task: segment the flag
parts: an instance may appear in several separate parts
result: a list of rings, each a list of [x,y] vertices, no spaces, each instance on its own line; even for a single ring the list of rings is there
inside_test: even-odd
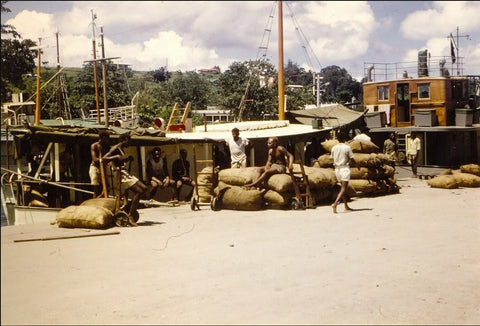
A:
[[[454,45],[453,38],[451,38],[451,57],[452,63],[455,63],[456,62],[455,49]]]

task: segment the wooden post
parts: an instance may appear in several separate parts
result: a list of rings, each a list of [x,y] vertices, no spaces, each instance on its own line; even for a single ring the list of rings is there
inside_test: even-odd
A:
[[[278,1],[278,108],[279,112],[278,117],[279,120],[285,120],[284,107],[284,78],[283,45],[283,14],[282,1]]]

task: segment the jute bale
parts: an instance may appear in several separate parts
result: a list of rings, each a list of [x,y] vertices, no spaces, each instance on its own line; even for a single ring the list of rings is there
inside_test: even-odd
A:
[[[230,168],[224,169],[219,171],[219,176],[218,174],[219,181],[225,182],[227,184],[231,185],[242,186],[246,184],[251,183],[259,176],[259,172],[258,167],[248,167],[244,168]]]
[[[438,175],[431,179],[427,180],[427,183],[430,187],[435,188],[453,189],[458,188],[458,185],[454,176],[452,175]]]
[[[464,173],[468,173],[480,176],[480,165],[476,164],[467,164],[465,165],[461,165],[460,167],[460,171]]]
[[[293,189],[292,181],[290,175],[285,173],[281,173],[283,174],[275,174],[270,177],[267,182],[267,185],[268,189],[281,193],[294,190]]]
[[[384,164],[382,167],[383,171],[383,175],[387,178],[390,178],[394,177],[395,172],[395,168],[387,164]]]
[[[263,198],[264,202],[269,204],[272,205],[276,205],[280,207],[288,206],[291,202],[291,200],[294,195],[292,192],[286,192],[280,193],[276,191],[272,190],[267,190],[269,191],[266,191]]]
[[[94,199],[90,199],[86,200],[79,205],[82,206],[99,206],[107,209],[114,213],[115,209],[115,205],[116,199],[114,198],[92,198]]]
[[[378,146],[371,141],[363,140],[353,140],[348,143],[354,153],[378,153],[380,150]]]
[[[372,173],[371,169],[370,169],[366,167],[351,167],[350,170],[351,174],[350,178],[353,179],[373,179],[374,173],[375,172]]]
[[[334,170],[330,168],[321,168],[304,166],[305,172],[308,178],[308,182],[311,189],[321,189],[333,187],[337,182]]]
[[[455,171],[454,170],[452,175],[453,175],[459,187],[480,187],[480,176],[474,175],[475,174],[466,173]]]
[[[333,167],[333,157],[332,159],[329,153],[321,155],[317,158],[317,162],[314,163],[314,167],[328,168]]]
[[[354,153],[354,159],[356,163],[357,166],[372,167],[380,166],[382,162],[378,159],[376,154],[374,153],[369,153],[371,154],[365,153]]]
[[[365,194],[371,193],[377,190],[377,182],[372,180],[362,179],[352,179],[349,181],[349,185],[354,188],[356,192],[361,192]]]
[[[56,216],[56,222],[59,227],[68,228],[79,228],[104,229],[113,226],[113,213],[109,209],[99,206],[93,206],[83,205],[77,206],[73,205],[59,211]]]
[[[208,166],[203,168],[197,176],[199,202],[205,203],[206,202],[210,202],[212,197],[213,197],[213,189],[211,185],[213,181],[212,178],[213,170],[212,166]]]
[[[223,193],[221,199],[221,208],[226,209],[246,211],[250,211],[261,210],[264,204],[263,201],[263,196],[266,190],[256,190],[258,189],[247,190],[241,187],[237,186],[232,186],[230,185],[222,189]],[[216,188],[215,193],[219,193],[221,184]]]
[[[322,142],[321,141],[321,145],[329,154],[331,151],[331,150],[333,147],[334,146],[340,142],[336,139],[328,139],[330,140],[326,140]]]

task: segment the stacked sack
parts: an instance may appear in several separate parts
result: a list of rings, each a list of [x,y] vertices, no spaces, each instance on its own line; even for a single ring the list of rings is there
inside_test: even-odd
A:
[[[398,192],[399,189],[394,178],[395,169],[387,163],[391,162],[388,156],[380,152],[380,148],[371,141],[359,140],[353,140],[347,143],[352,149],[356,165],[351,167],[351,178],[349,182],[349,188],[347,192],[349,196],[354,196],[359,194],[370,195],[379,195]],[[321,145],[327,153],[318,157],[317,161],[314,165],[314,167],[328,168],[334,171],[333,160],[330,155],[332,147],[339,143],[336,139],[322,141]]]
[[[245,210],[257,210],[265,208],[286,208],[291,204],[292,200],[295,195],[291,175],[285,173],[272,175],[266,183],[266,189],[245,189],[243,186],[252,182],[258,178],[260,174],[258,167],[248,167],[246,168],[228,169],[220,170],[218,178],[219,180],[218,185],[215,189],[215,193],[221,200],[221,207],[226,209]],[[331,196],[333,188],[336,184],[336,179],[334,173],[331,169],[316,168],[305,166],[304,169],[307,176],[312,197],[315,203]],[[299,164],[294,164],[294,173],[300,173],[301,169]]]
[[[437,176],[427,181],[428,185],[433,188],[454,189],[460,187],[480,187],[480,165],[474,164],[461,165],[459,170],[455,170],[447,169]]]

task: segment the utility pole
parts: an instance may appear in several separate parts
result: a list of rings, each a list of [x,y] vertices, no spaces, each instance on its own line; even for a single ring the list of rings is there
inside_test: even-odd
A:
[[[93,11],[93,9],[91,9],[92,17],[92,33],[93,55],[93,69],[94,81],[95,97],[96,101],[97,119],[97,123],[100,124],[101,122],[100,110],[99,105],[98,82],[97,77],[97,71],[96,52],[95,31],[95,22],[96,16]]]
[[[107,100],[107,90],[106,75],[106,71],[105,54],[104,39],[103,26],[100,26],[101,34],[100,33],[101,38],[102,56],[101,65],[102,63],[102,71],[103,91],[103,95],[104,103],[103,103],[105,115],[105,125],[108,129],[109,123],[108,105]]]
[[[278,120],[285,120],[284,94],[284,69],[283,54],[284,56],[283,49],[283,14],[282,1],[278,1],[278,103],[279,101],[278,107],[279,111]]]
[[[59,72],[60,70],[60,65],[59,46],[59,35],[58,28],[55,34],[56,36],[57,56],[57,75],[58,73],[57,80],[57,93],[58,117],[62,117],[62,100],[61,77]]]
[[[37,47],[33,47],[29,49],[38,49],[38,63],[37,67],[36,94],[36,100],[35,121],[35,126],[39,126],[40,124],[40,94],[41,74],[41,38],[39,38],[39,43]]]

